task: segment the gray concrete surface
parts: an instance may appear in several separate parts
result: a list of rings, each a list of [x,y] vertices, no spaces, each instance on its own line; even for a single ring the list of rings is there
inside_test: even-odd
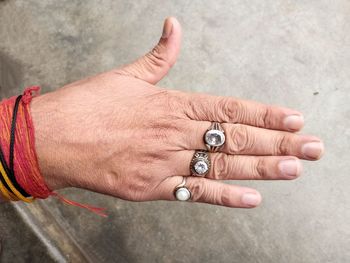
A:
[[[247,98],[269,103],[285,105],[303,111],[306,119],[305,132],[316,134],[324,139],[327,151],[321,162],[305,163],[304,176],[294,182],[234,182],[256,187],[265,198],[261,207],[250,211],[205,205],[161,202],[132,203],[76,189],[61,191],[72,199],[106,207],[110,215],[108,219],[103,219],[80,209],[66,206],[52,199],[35,204],[50,215],[55,224],[66,231],[61,234],[53,234],[43,213],[38,217],[33,216],[33,208],[22,204],[18,206],[32,216],[28,217],[34,225],[43,224],[41,236],[61,242],[66,240],[74,244],[87,261],[98,262],[350,262],[350,256],[350,162],[348,156],[350,145],[350,2],[346,0],[290,0],[184,1],[144,0],[140,1],[104,0],[97,1],[47,0],[0,0],[0,97],[17,94],[26,85],[39,84],[47,92],[75,80],[127,63],[150,49],[161,34],[162,20],[169,15],[177,16],[183,26],[184,35],[182,53],[175,67],[161,85],[172,88]],[[3,247],[3,258],[9,262],[14,253],[31,257],[28,262],[35,262],[42,254],[32,252],[37,248],[30,242],[20,242],[24,236],[18,231],[13,237],[5,231],[0,234],[2,239],[14,245]],[[76,253],[65,246],[58,246],[59,256],[50,254],[50,246],[43,244],[42,249],[55,261],[78,261],[69,255]],[[31,230],[29,220],[10,220],[5,224],[27,226],[28,235],[39,235]],[[10,206],[2,206],[1,215],[12,212]]]

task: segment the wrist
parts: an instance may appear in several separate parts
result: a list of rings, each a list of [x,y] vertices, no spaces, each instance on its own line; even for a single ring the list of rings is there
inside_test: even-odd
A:
[[[30,107],[34,130],[35,138],[35,148],[41,173],[48,187],[52,190],[63,188],[68,186],[62,173],[59,172],[59,165],[60,161],[55,150],[55,143],[54,137],[57,131],[57,126],[54,122],[54,118],[53,114],[58,110],[53,108],[52,101],[49,94],[45,94],[37,97],[34,97],[31,103]]]

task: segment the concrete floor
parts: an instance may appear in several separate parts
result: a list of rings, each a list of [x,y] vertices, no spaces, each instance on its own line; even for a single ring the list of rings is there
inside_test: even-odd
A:
[[[19,93],[24,86],[38,84],[46,92],[78,79],[107,70],[130,61],[152,48],[160,36],[163,19],[170,14],[178,17],[183,26],[184,35],[182,52],[175,67],[161,85],[166,87],[253,99],[267,103],[280,104],[301,110],[305,115],[306,123],[305,132],[316,134],[324,139],[327,151],[323,159],[316,163],[305,163],[304,176],[294,182],[234,182],[255,187],[263,194],[264,201],[260,208],[249,210],[231,209],[206,205],[162,202],[132,203],[76,189],[61,191],[74,200],[87,202],[108,208],[109,219],[100,218],[81,209],[66,206],[52,199],[29,206],[22,204],[1,206],[1,218],[2,262],[11,262],[165,262],[350,262],[350,256],[350,163],[348,155],[350,143],[350,2],[346,0],[250,0],[175,1],[157,0],[128,1],[116,0],[85,1],[61,0],[0,0],[0,96],[5,97]]]

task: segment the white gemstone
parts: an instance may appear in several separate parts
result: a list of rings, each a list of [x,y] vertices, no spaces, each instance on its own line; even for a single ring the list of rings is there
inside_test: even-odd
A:
[[[194,169],[196,172],[196,173],[201,175],[206,173],[208,170],[208,166],[206,162],[202,161],[199,161],[194,164]]]
[[[218,147],[224,144],[225,140],[225,136],[223,132],[219,130],[210,130],[206,132],[205,136],[205,140],[207,144],[211,146]]]
[[[182,201],[187,201],[190,197],[190,193],[188,189],[183,187],[181,188],[179,188],[176,192],[176,196],[177,200]]]

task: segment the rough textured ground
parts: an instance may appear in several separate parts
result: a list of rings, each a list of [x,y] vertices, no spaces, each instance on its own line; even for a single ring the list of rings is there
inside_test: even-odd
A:
[[[68,83],[131,61],[151,48],[161,33],[162,20],[169,15],[177,16],[183,25],[184,38],[181,56],[172,73],[160,84],[166,87],[248,98],[268,103],[281,104],[304,111],[306,122],[305,132],[314,133],[324,139],[327,151],[321,162],[306,163],[303,177],[293,182],[245,182],[241,184],[257,187],[265,197],[261,208],[249,211],[194,204],[157,202],[149,203],[131,203],[80,190],[70,189],[62,192],[73,199],[107,207],[110,215],[109,219],[103,219],[77,208],[64,206],[55,200],[40,201],[37,206],[58,221],[45,220],[45,212],[40,213],[30,206],[18,205],[15,211],[10,205],[0,206],[2,216],[0,220],[3,262],[51,262],[47,257],[57,261],[76,261],[79,257],[92,262],[326,262],[350,262],[350,178],[349,174],[350,118],[350,2],[346,0],[321,0],[183,1],[145,0],[139,1],[105,0],[96,1],[50,0],[0,0],[0,97],[17,94],[25,85],[40,84],[46,92]],[[39,225],[45,238],[38,239],[38,232],[28,226]],[[21,219],[26,214],[32,215],[25,220]],[[73,244],[66,247],[61,241]]]

